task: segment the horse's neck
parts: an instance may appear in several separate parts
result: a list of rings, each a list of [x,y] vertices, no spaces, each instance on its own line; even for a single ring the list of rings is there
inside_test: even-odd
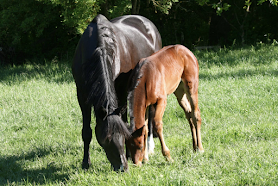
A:
[[[118,31],[120,32],[116,32],[116,42],[115,53],[115,57],[113,63],[113,73],[115,76],[113,77],[117,78],[120,73],[127,73],[133,67],[132,62],[132,55],[127,51],[127,47],[129,49],[131,48],[133,43],[129,41],[129,40],[125,34],[124,35],[122,31]],[[117,29],[116,27],[115,29]]]

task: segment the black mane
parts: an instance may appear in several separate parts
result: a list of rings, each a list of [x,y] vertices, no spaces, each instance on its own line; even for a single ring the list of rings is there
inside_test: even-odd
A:
[[[102,139],[110,141],[112,140],[112,137],[118,137],[114,135],[117,134],[122,134],[126,140],[127,139],[132,135],[122,120],[118,115],[112,114],[114,115],[109,115],[107,118],[107,125],[101,126],[103,127],[102,130]],[[111,123],[115,123],[114,125]]]
[[[87,99],[86,101],[88,105],[93,105],[95,110],[104,108],[107,110],[108,114],[118,107],[118,103],[113,79],[112,67],[111,66],[115,57],[116,51],[116,43],[115,36],[111,27],[109,26],[110,22],[103,16],[99,15],[92,21],[97,23],[98,29],[98,46],[92,55],[90,59],[83,64],[83,68],[84,74],[85,84],[87,95]],[[108,109],[112,107],[112,110]]]

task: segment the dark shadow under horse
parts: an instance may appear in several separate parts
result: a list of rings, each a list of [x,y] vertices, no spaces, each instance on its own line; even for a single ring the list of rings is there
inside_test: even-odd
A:
[[[107,157],[115,171],[128,171],[128,165],[124,150],[125,143],[130,134],[126,124],[127,118],[124,107],[127,103],[128,80],[132,70],[141,58],[149,56],[161,48],[161,37],[155,25],[149,20],[141,16],[132,15],[122,16],[109,21],[102,15],[97,15],[94,19],[88,26],[84,32],[77,46],[72,67],[72,72],[76,83],[78,100],[82,113],[83,119],[82,138],[84,142],[84,154],[82,166],[86,169],[90,166],[89,146],[92,136],[92,130],[90,126],[91,118],[91,109],[93,105],[96,121],[95,133],[98,142],[105,151]]]

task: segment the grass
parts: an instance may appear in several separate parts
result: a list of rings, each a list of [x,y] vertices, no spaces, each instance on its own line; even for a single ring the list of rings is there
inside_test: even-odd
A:
[[[125,174],[113,172],[103,150],[98,144],[94,136],[91,145],[91,155],[92,165],[89,170],[85,172],[81,168],[83,145],[81,137],[82,118],[76,97],[75,85],[71,73],[70,64],[51,62],[44,64],[27,64],[22,66],[6,67],[0,67],[0,148],[0,185],[275,185],[278,181],[278,118],[278,46],[257,46],[230,50],[225,48],[218,51],[193,51],[199,60],[200,68],[199,103],[202,119],[202,137],[205,154],[192,153],[192,144],[189,126],[182,111],[179,107],[174,97],[170,94],[164,117],[164,131],[166,143],[170,151],[175,163],[169,163],[165,161],[160,151],[159,140],[155,139],[156,147],[154,155],[150,157],[150,162],[140,167],[136,167],[129,161],[130,172]]]

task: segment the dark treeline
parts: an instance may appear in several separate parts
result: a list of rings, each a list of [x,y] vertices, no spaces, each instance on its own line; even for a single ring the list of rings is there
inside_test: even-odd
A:
[[[158,28],[161,34],[164,45],[180,43],[191,49],[198,46],[227,46],[235,45],[240,46],[254,44],[259,42],[268,43],[274,42],[278,37],[278,26],[276,18],[278,14],[277,0],[226,0],[225,3],[220,0],[109,0],[101,0],[97,1],[89,0],[26,0],[22,1],[0,0],[0,64],[21,63],[26,59],[39,58],[51,59],[55,57],[62,58],[71,58],[80,36],[87,25],[98,13],[104,14],[108,19],[127,14],[140,14],[152,20]]]

